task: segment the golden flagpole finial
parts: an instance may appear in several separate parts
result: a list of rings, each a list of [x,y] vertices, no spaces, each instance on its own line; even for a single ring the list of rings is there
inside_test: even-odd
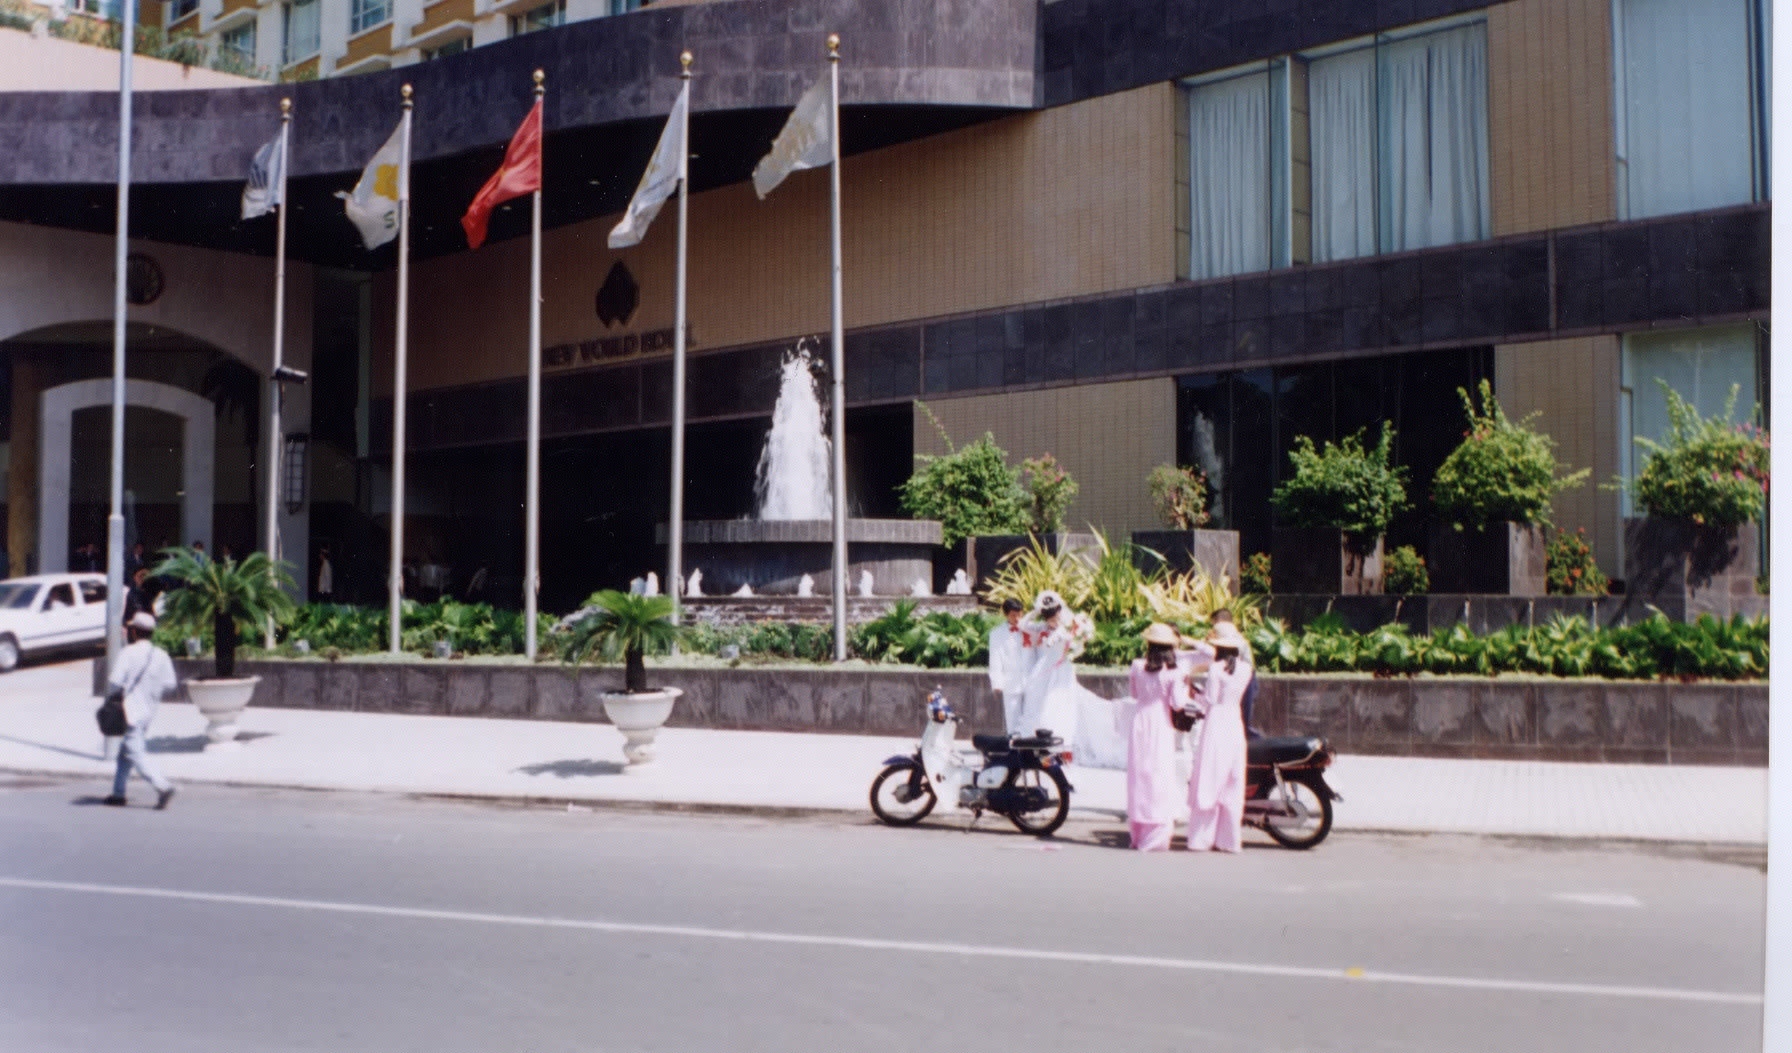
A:
[[[545,72],[541,69],[535,69],[533,75],[534,89],[537,95],[543,94],[544,90]]]
[[[840,38],[838,34],[830,33],[827,38],[827,44],[830,60],[838,60],[839,56]]]
[[[687,49],[682,52],[680,56],[681,70],[681,77],[690,77],[690,68],[694,60],[692,52]]]
[[[401,94],[404,105],[408,107],[412,104],[413,96],[413,88],[411,84],[406,83],[401,86]]]
[[[289,98],[281,98],[280,107],[283,118],[290,117],[292,109],[292,100]]]

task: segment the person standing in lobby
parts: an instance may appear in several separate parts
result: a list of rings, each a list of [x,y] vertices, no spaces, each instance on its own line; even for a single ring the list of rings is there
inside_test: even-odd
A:
[[[1002,603],[1005,623],[992,630],[989,639],[989,685],[1002,703],[1005,727],[1009,733],[1026,733],[1017,724],[1021,711],[1024,689],[1033,654],[1028,636],[1020,627],[1023,606],[1017,599],[1009,598]]]

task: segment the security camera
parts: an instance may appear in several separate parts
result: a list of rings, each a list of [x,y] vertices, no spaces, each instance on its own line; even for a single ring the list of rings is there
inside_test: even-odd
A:
[[[283,383],[288,382],[302,384],[306,383],[308,379],[308,372],[284,365],[275,368],[273,372],[273,380]]]

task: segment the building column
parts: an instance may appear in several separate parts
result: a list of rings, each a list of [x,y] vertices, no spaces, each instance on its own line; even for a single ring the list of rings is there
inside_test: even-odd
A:
[[[32,353],[14,348],[11,352],[12,363],[10,465],[7,498],[8,515],[6,545],[9,561],[8,576],[21,576],[35,569],[37,545],[41,373]]]

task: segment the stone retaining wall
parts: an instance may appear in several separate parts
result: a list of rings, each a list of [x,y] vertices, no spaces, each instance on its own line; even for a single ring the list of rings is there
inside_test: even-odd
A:
[[[1766,765],[1768,696],[1766,684],[1612,682],[1453,678],[1389,678],[1264,675],[1256,707],[1256,724],[1270,734],[1322,734],[1342,752],[1425,756],[1695,764]],[[738,668],[650,670],[650,682],[685,689],[669,725],[678,727],[919,736],[926,691],[942,686],[973,731],[1000,730],[1000,709],[981,671]],[[620,670],[424,661],[405,663],[302,661],[238,661],[239,672],[261,676],[253,706],[602,722],[601,692],[620,688]],[[1082,682],[1101,695],[1117,697],[1126,691],[1122,673],[1090,673]],[[209,672],[210,662],[181,659],[176,662],[183,676]]]

